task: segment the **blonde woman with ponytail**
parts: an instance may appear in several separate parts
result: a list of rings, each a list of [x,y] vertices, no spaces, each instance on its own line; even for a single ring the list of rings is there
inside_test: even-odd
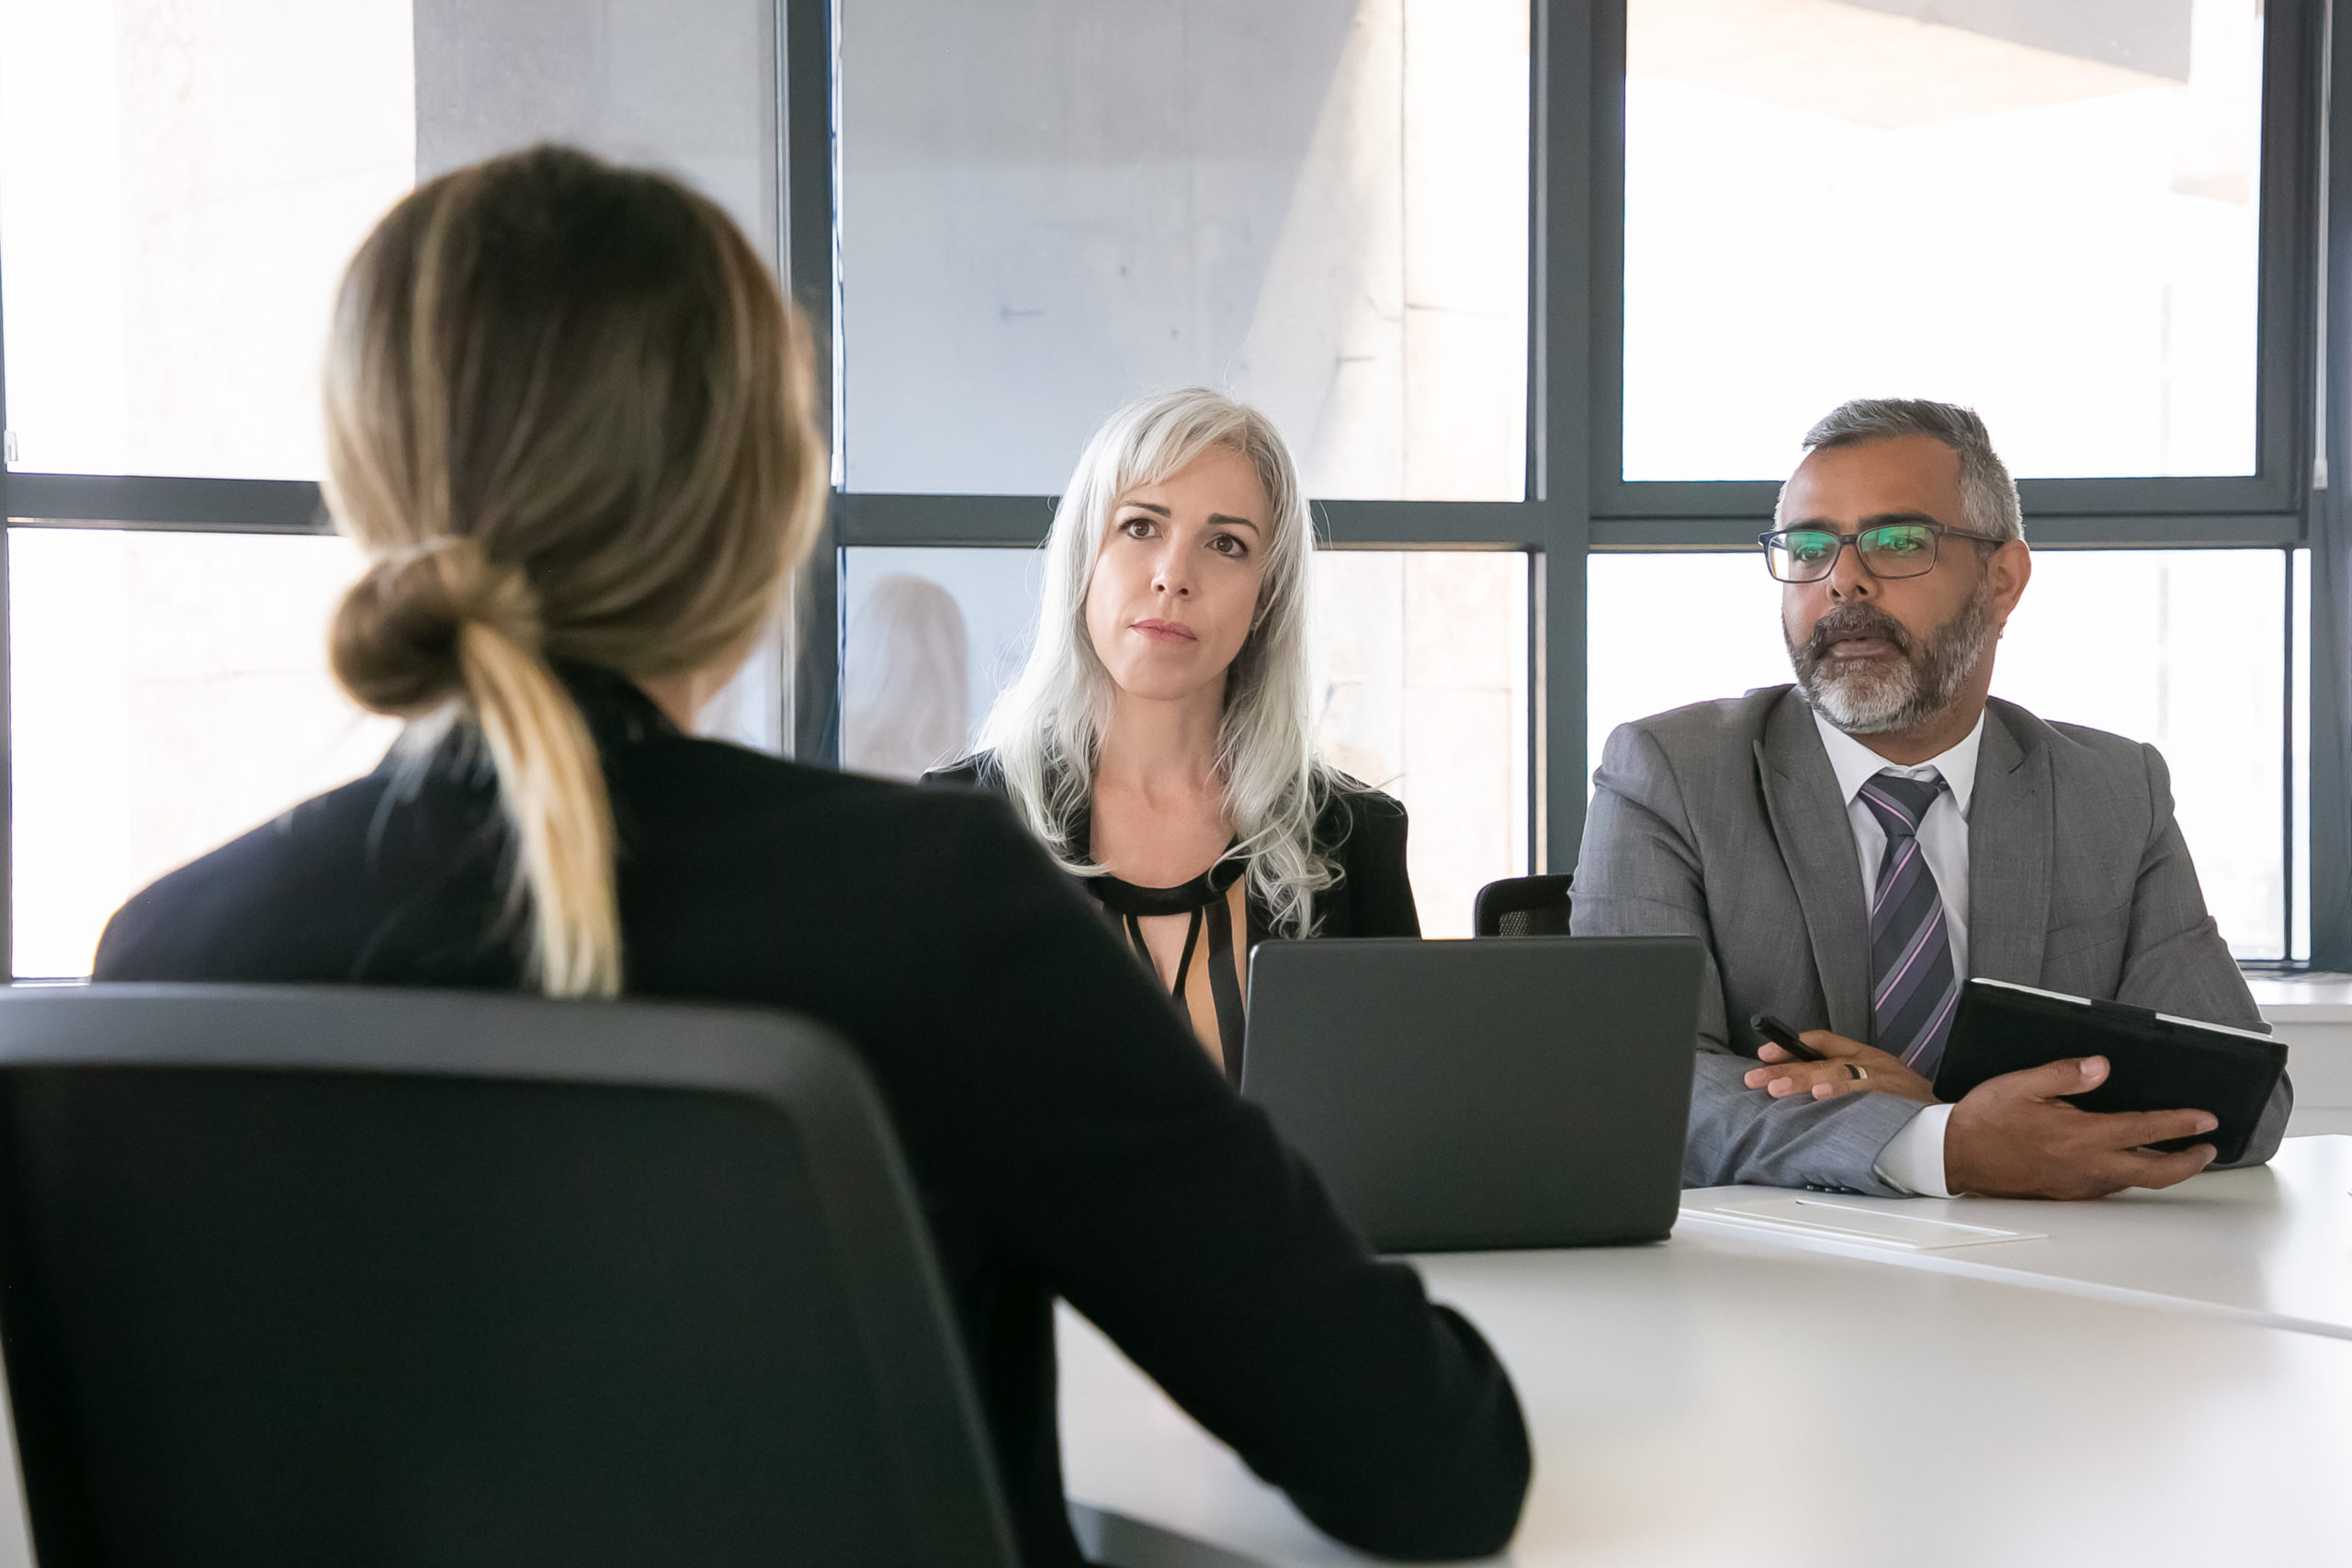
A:
[[[988,716],[980,753],[927,776],[929,783],[984,785],[1005,793],[1031,831],[1101,905],[1234,1082],[1240,1078],[1249,948],[1265,936],[1419,937],[1419,924],[1407,868],[1407,814],[1397,801],[1323,764],[1313,747],[1308,640],[1312,530],[1306,499],[1285,444],[1262,412],[1197,387],[1140,399],[1114,412],[1088,442],[1058,506],[1046,548],[1045,589],[1027,664]]]
[[[1052,1301],[1065,1295],[1333,1535],[1388,1556],[1484,1556],[1509,1538],[1528,1474],[1524,1434],[1507,1380],[1475,1330],[1427,1300],[1408,1271],[1371,1259],[1257,1113],[1235,1098],[1108,930],[998,801],[804,768],[690,734],[695,713],[741,663],[820,527],[828,460],[814,418],[808,333],[720,209],[668,179],[543,147],[424,184],[379,223],[348,269],[335,311],[327,382],[331,506],[370,562],[333,621],[333,668],[358,702],[412,723],[382,766],[163,878],[118,911],[99,948],[98,978],[525,988],[565,998],[673,998],[789,1009],[829,1023],[860,1053],[896,1118],[966,1334],[1024,1562],[1077,1568],[1055,1439]]]

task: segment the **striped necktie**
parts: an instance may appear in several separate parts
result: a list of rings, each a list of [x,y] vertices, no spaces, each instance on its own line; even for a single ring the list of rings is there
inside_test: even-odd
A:
[[[1917,839],[1918,825],[1947,784],[1939,775],[1913,780],[1889,771],[1877,773],[1858,793],[1883,828],[1887,840],[1876,881],[1870,919],[1873,1043],[1924,1077],[1933,1077],[1960,996],[1941,893]]]

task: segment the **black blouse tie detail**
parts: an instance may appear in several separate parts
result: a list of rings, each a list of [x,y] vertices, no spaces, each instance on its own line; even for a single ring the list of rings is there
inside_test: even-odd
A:
[[[1181,1012],[1185,1007],[1185,992],[1196,951],[1204,931],[1208,942],[1208,974],[1225,1071],[1231,1081],[1239,1083],[1246,1017],[1235,955],[1236,943],[1228,892],[1246,873],[1246,862],[1226,858],[1183,885],[1159,888],[1137,886],[1108,874],[1085,878],[1085,884],[1121,926],[1134,953],[1150,968],[1152,960],[1139,924],[1139,918],[1189,914],[1185,941],[1170,993]]]
[[[1243,881],[1249,862],[1230,851],[1203,875],[1172,889],[1138,887],[1104,874],[1072,878],[1089,891],[1148,969],[1154,969],[1142,936],[1141,919],[1170,915],[1189,916],[1184,956],[1173,984],[1164,987],[1204,1049],[1216,1056],[1237,1085],[1241,1073],[1248,977],[1240,964],[1257,942],[1284,932],[1272,909]],[[1313,844],[1335,872],[1335,881],[1313,898],[1313,937],[1419,937],[1420,929],[1408,870],[1407,812],[1395,799],[1346,775],[1322,769]],[[993,755],[984,751],[923,776],[925,784],[1005,792],[1004,776]],[[1091,805],[1081,803],[1057,842],[1064,847],[1091,845]],[[1193,975],[1204,935],[1210,951],[1209,990],[1204,995]]]

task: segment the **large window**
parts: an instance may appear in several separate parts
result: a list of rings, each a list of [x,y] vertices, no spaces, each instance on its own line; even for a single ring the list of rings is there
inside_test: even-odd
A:
[[[103,923],[123,898],[163,873],[297,803],[373,767],[398,727],[355,708],[325,672],[326,617],[358,569],[356,552],[340,538],[17,528],[7,541],[15,818],[15,973],[33,976],[85,974]]]
[[[1322,621],[1316,671],[1322,750],[1337,766],[1397,795],[1410,813],[1409,865],[1425,934],[1468,936],[1475,895],[1483,883],[1529,872],[1527,558],[1512,552],[1323,551],[1317,559],[1317,587]]]
[[[0,249],[12,468],[27,472],[317,479],[322,471],[317,397],[332,294],[353,248],[390,203],[424,176],[551,136],[684,173],[728,206],[765,254],[776,249],[772,12],[768,0],[621,0],[583,11],[516,0],[0,0]]]
[[[1849,396],[1889,393],[1965,402],[1986,415],[2019,478],[2254,473],[2262,0],[2061,0],[2022,6],[2005,0],[1633,0],[1628,7],[1623,477],[1629,479],[1781,479],[1809,421]]]
[[[0,1],[0,387],[13,584],[15,961],[23,972],[71,971],[129,886],[368,760],[385,731],[343,709],[318,671],[317,631],[349,557],[332,542],[225,536],[311,531],[318,512],[317,383],[327,300],[356,236],[414,180],[546,137],[681,172],[733,212],[815,322],[835,446],[835,545],[810,562],[784,645],[729,693],[713,725],[815,761],[904,773],[966,745],[1027,635],[1037,545],[1085,434],[1125,398],[1193,381],[1226,387],[1270,412],[1300,457],[1322,532],[1321,745],[1412,808],[1413,874],[1430,930],[1459,931],[1478,881],[1574,864],[1592,762],[1613,723],[1785,676],[1770,586],[1747,548],[1809,423],[1849,396],[1928,395],[1977,405],[2022,481],[2039,575],[2000,657],[2000,694],[2161,747],[2211,903],[2235,952],[2352,965],[2352,521],[2314,481],[2319,397],[2352,408],[2352,348],[2322,365],[2320,173],[2352,183],[2352,135],[2326,159],[2324,6],[2306,0],[615,0],[584,9],[519,0]]]
[[[1267,410],[1283,431],[1317,500],[1359,504],[1327,525],[1340,547],[1317,554],[1317,737],[1332,762],[1400,796],[1412,814],[1411,868],[1425,930],[1466,935],[1476,887],[1531,869],[1535,826],[1530,544],[1543,532],[1533,520],[1461,531],[1448,504],[1529,502],[1532,19],[1526,0],[1318,0],[1272,8],[1229,0],[1057,1],[981,9],[929,0],[863,0],[840,9],[837,476],[847,493],[847,549],[841,560],[838,744],[844,765],[904,774],[963,748],[1024,651],[1047,506],[1093,426],[1128,397],[1192,383],[1216,384]]]
[[[1278,419],[1317,496],[1503,501],[1522,493],[1525,447],[1529,28],[1526,0],[1039,0],[1010,7],[948,0],[852,0],[841,9],[841,230],[845,481],[855,491],[1052,494],[1086,434],[1113,406],[1139,391],[1195,383],[1225,385]]]
[[[6,374],[16,468],[34,471],[316,479],[321,471],[317,384],[330,300],[344,262],[372,222],[414,179],[416,146],[410,0],[215,0],[198,10],[166,0],[59,4],[51,0],[0,0],[0,279],[6,279]]]
[[[384,210],[421,177],[550,136],[681,173],[726,205],[764,255],[780,254],[775,11],[770,0],[617,0],[584,11],[517,0],[209,0],[198,6],[167,0],[0,1],[0,388],[6,388],[13,820],[7,836],[14,974],[84,974],[104,921],[127,893],[176,864],[374,764],[396,727],[354,709],[324,671],[326,617],[359,561],[341,540],[315,536],[315,481],[322,468],[318,393],[331,298],[353,248]],[[779,640],[705,715],[705,728],[752,744],[781,746],[788,718]],[[227,528],[229,533],[90,527],[109,519]]]

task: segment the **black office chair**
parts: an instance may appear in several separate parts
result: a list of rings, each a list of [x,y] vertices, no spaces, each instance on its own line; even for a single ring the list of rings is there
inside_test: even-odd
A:
[[[1548,874],[1503,879],[1485,885],[1476,894],[1474,908],[1474,935],[1479,937],[1502,936],[1544,936],[1570,934],[1571,874]]]
[[[1014,1559],[984,1434],[913,1193],[877,1100],[854,1057],[806,1021],[750,1012],[424,992],[132,986],[0,993],[0,1323],[35,1546],[43,1568],[206,1562],[260,1568],[805,1563],[1008,1568]]]

